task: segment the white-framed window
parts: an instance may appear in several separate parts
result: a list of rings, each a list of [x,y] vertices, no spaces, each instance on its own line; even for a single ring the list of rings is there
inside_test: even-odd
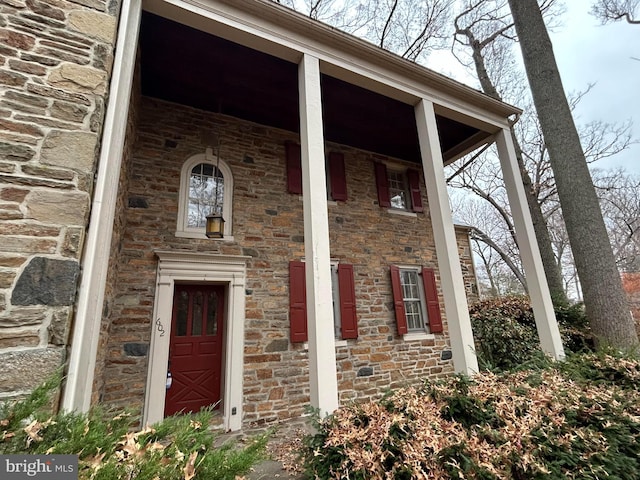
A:
[[[409,213],[424,212],[420,183],[420,176],[418,170],[411,168],[388,166],[384,163],[380,162],[374,162],[374,167],[379,207],[388,208],[390,212]]]
[[[334,321],[334,333],[336,339],[342,339],[341,321],[340,302],[340,291],[339,287],[338,266],[338,262],[333,262],[332,260],[331,265],[332,296],[333,307]]]
[[[224,230],[224,239],[230,241],[232,232],[232,213],[233,177],[227,163],[213,155],[212,151],[209,147],[204,154],[197,154],[186,160],[181,171],[178,212],[176,236],[191,238],[207,238],[205,234],[206,216],[217,210],[221,212],[225,221]]]
[[[400,285],[401,285],[407,325],[409,332],[423,331],[427,330],[425,300],[423,283],[420,277],[420,273],[418,269],[400,268]]]
[[[411,208],[409,190],[407,178],[405,171],[390,169],[387,170],[389,192],[391,208],[394,208],[409,211]]]
[[[399,335],[408,336],[443,333],[443,323],[440,311],[435,272],[432,268],[413,266],[398,266],[392,265],[390,269],[391,277],[391,283],[396,321]]]
[[[358,338],[358,332],[355,291],[355,281],[353,265],[331,261],[331,277],[332,299],[334,318],[334,334],[337,342],[345,344],[346,340]],[[308,338],[307,321],[305,262],[296,260],[289,263],[290,286],[290,307],[289,311],[290,329],[290,338],[293,343],[306,342]]]

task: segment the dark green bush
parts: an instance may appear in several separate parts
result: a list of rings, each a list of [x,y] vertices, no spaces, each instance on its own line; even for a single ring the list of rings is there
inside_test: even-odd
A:
[[[306,437],[303,458],[307,477],[321,479],[407,479],[411,478],[483,480],[496,479],[603,479],[631,480],[640,478],[640,364],[636,361],[603,354],[571,355],[567,362],[550,363],[542,370],[496,374],[485,372],[472,378],[453,377],[443,381],[395,391],[379,401],[344,407],[328,418],[317,422],[317,434]]]
[[[26,399],[13,403],[0,405],[0,454],[77,454],[79,458],[79,479],[111,480],[124,479],[153,480],[210,479],[233,480],[248,471],[264,454],[267,437],[262,435],[242,447],[230,442],[214,448],[213,444],[216,434],[209,428],[212,412],[205,410],[196,414],[171,417],[156,425],[136,431],[134,418],[125,412],[111,412],[100,409],[92,409],[88,414],[60,413],[52,415],[46,407],[50,402],[50,394],[59,384],[59,378],[50,381],[38,388]]]
[[[579,303],[568,305],[555,305],[554,309],[562,337],[565,350],[570,353],[595,351],[595,340],[588,322],[584,309],[584,304]]]
[[[481,368],[496,371],[506,371],[520,368],[540,358],[540,346],[532,308],[528,297],[512,296],[477,302],[471,305],[469,311],[474,334],[476,351]],[[555,312],[566,352],[591,351],[594,346],[593,338],[581,304],[573,305],[556,305]]]

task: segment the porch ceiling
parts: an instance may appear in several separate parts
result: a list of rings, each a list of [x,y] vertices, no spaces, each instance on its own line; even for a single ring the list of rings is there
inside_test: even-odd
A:
[[[295,132],[299,132],[299,119],[297,65],[144,11],[140,33],[142,93],[146,95]],[[414,162],[421,163],[413,106],[395,100],[324,74],[321,79],[325,138],[330,141]],[[439,115],[437,119],[442,150],[446,161],[486,135],[478,129]]]

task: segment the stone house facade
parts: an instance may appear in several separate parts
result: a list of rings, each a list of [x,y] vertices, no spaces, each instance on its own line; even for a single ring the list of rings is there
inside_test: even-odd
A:
[[[2,354],[3,374],[0,383],[0,398],[10,398],[24,393],[43,380],[64,363],[75,299],[82,247],[87,224],[110,73],[112,68],[116,29],[115,7],[103,1],[72,2],[8,1],[0,2],[0,350]]]
[[[308,403],[328,413],[347,400],[375,398],[389,388],[459,371],[471,373],[477,369],[467,308],[475,282],[467,229],[452,224],[442,166],[485,143],[497,141],[517,227],[543,348],[558,359],[563,354],[508,132],[510,116],[518,110],[265,0],[209,0],[198,9],[186,2],[135,2],[2,0],[0,11],[0,86],[0,357],[5,365],[0,384],[3,399],[23,394],[62,365],[68,377],[61,393],[62,408],[84,410],[94,403],[135,406],[146,423],[175,412],[215,403],[225,429],[236,430],[248,423],[265,423],[301,415]],[[226,221],[222,238],[207,238],[204,217],[219,206]]]

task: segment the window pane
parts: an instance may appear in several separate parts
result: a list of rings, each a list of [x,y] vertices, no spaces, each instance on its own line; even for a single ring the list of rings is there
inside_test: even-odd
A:
[[[201,194],[204,201],[215,198],[215,180],[211,177],[202,177],[203,179],[202,181]]]
[[[403,290],[403,295],[404,299],[419,299],[420,297],[418,283],[418,275],[416,271],[406,270],[401,271],[401,282]]]
[[[214,166],[210,164],[201,164],[202,168],[202,174],[208,176],[213,177],[213,172]]]
[[[217,195],[218,201],[217,203],[219,212],[221,212],[224,198],[224,179],[221,174],[217,177],[216,177],[212,184],[211,197],[214,198],[214,202],[215,204],[216,186],[217,182]]]
[[[407,194],[407,181],[404,172],[389,170],[388,175],[389,189],[391,205],[393,208],[404,209],[408,209]]]
[[[403,296],[405,299],[410,296],[409,293],[410,275],[409,277],[410,272],[405,270],[400,272],[401,278],[401,283],[403,294]]]
[[[423,329],[422,312],[421,306],[419,301],[409,301],[405,303],[405,308],[407,315],[407,322],[409,330]]]
[[[203,310],[203,292],[199,290],[194,293],[193,299],[193,307],[192,330],[192,336],[198,336],[202,334]]]
[[[179,295],[177,308],[176,315],[176,336],[186,336],[187,332],[187,328],[188,308],[189,299],[188,292],[182,290]]]
[[[217,335],[217,313],[218,299],[216,291],[211,291],[208,296],[207,304],[206,327],[206,335]]]
[[[218,212],[222,211],[224,192],[224,179],[220,171],[212,165],[208,164],[199,164],[192,169],[189,182],[189,193],[187,215],[187,227],[196,228],[203,228],[206,224],[206,216],[214,212],[216,201],[216,192],[218,200],[217,202]],[[217,174],[214,178],[214,172]]]
[[[339,296],[338,269],[337,265],[332,265],[331,268],[332,292],[333,309],[334,317],[334,334],[336,339],[341,339],[342,334],[341,329],[340,297]]]
[[[409,330],[423,330],[425,326],[424,319],[424,309],[419,281],[419,276],[417,270],[401,270],[400,274],[407,324]]]

